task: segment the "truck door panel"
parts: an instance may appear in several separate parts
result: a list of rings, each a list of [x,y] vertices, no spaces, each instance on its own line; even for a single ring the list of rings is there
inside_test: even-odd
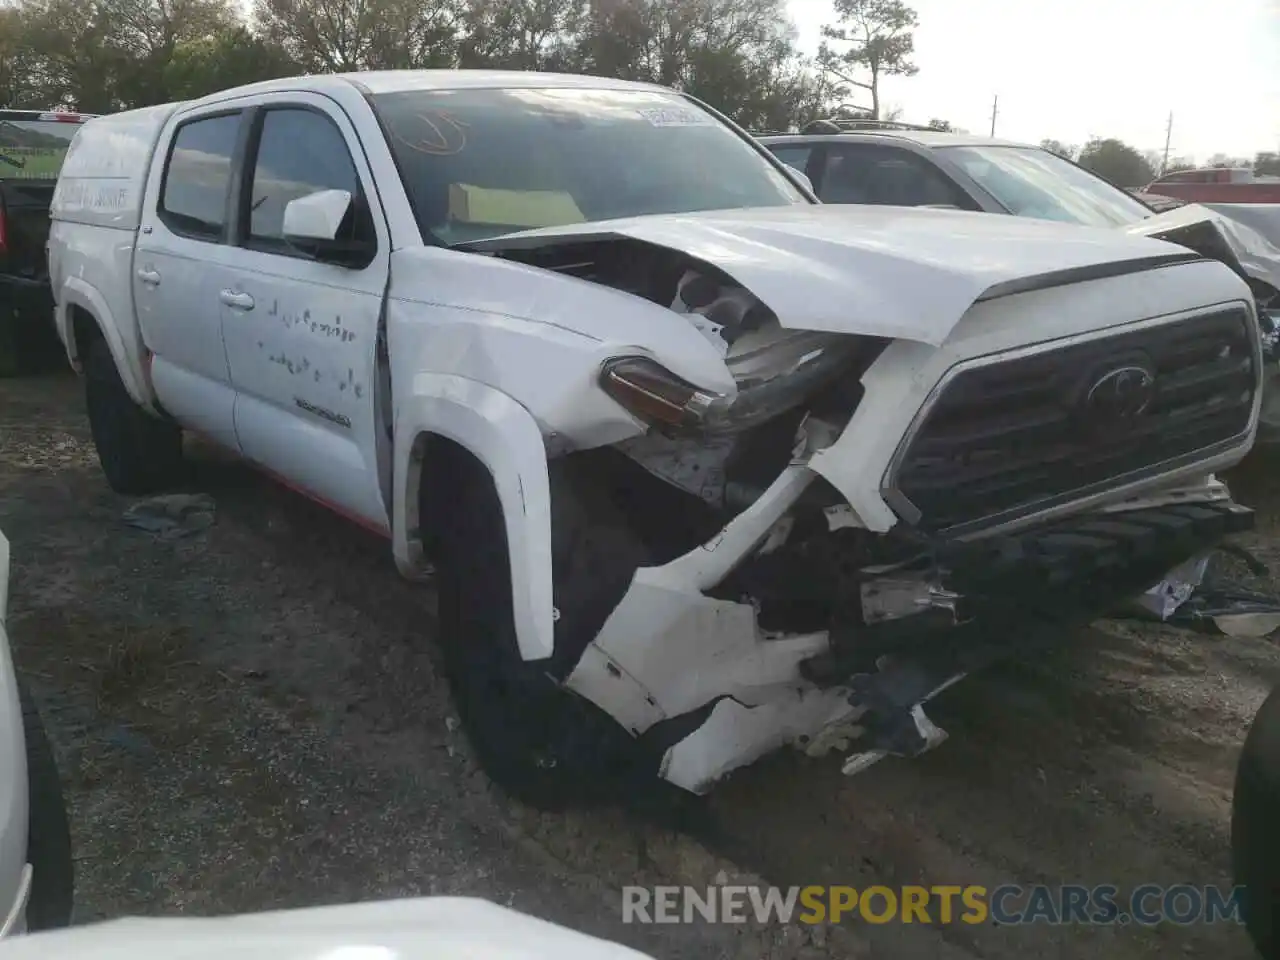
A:
[[[222,338],[221,309],[217,294],[218,264],[229,248],[224,243],[232,164],[242,118],[240,111],[183,119],[177,127],[160,175],[151,177],[135,254],[132,281],[136,314],[146,347],[153,353],[152,376],[158,399],[168,412],[186,426],[199,431],[233,450],[237,449],[233,415],[235,397]]]
[[[343,189],[361,198],[372,193],[361,188],[371,180],[361,152],[348,149],[357,136],[346,117],[319,97],[291,94],[276,102],[264,97],[256,151],[245,160],[246,213],[226,285],[219,291],[223,331],[232,383],[236,391],[235,425],[242,453],[322,499],[370,524],[385,528],[389,520],[377,479],[374,405],[376,336],[389,267],[389,240],[384,222],[362,200],[355,228],[377,238],[377,253],[366,267],[354,268],[321,262],[290,246],[282,237],[283,211],[289,201],[325,189]]]

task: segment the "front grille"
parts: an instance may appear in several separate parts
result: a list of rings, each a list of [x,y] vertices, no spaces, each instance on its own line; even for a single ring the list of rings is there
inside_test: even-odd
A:
[[[1247,433],[1258,382],[1258,334],[1245,308],[1232,308],[958,369],[943,385],[887,480],[886,497],[906,518],[927,531],[948,530],[1025,515],[1202,459]]]

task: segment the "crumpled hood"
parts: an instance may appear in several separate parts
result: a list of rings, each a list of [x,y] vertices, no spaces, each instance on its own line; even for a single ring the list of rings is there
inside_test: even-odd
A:
[[[641,217],[531,230],[458,246],[462,250],[499,252],[626,237],[685,253],[718,267],[771,308],[784,327],[915,340],[939,346],[974,302],[1010,286],[1035,281],[1051,285],[1055,276],[1104,267],[1106,273],[1135,271],[1195,257],[1183,248],[1113,230],[961,211],[917,208],[804,205],[800,206]]]
[[[1280,221],[1270,209],[1265,214],[1236,212],[1232,215],[1200,204],[1187,204],[1160,214],[1155,215],[1125,229],[1131,234],[1152,237],[1162,237],[1167,235],[1175,241],[1178,232],[1206,222],[1215,224],[1229,248],[1249,275],[1280,291],[1280,249],[1257,229],[1244,221],[1247,215],[1265,217],[1273,223],[1272,229],[1280,231]],[[1280,205],[1268,204],[1255,206],[1280,209]],[[1247,205],[1231,205],[1238,208]]]
[[[432,897],[270,912],[204,919],[128,918],[5,939],[2,951],[7,960],[281,960],[652,960],[644,954],[475,898]]]

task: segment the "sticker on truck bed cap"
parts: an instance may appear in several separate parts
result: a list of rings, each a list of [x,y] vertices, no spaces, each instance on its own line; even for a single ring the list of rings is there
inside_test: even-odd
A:
[[[713,118],[699,111],[678,106],[643,108],[636,111],[654,127],[706,126],[714,125]]]

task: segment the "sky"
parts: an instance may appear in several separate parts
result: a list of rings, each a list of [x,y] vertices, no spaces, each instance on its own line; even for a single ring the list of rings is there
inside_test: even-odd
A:
[[[920,74],[910,78],[891,77],[882,82],[882,106],[901,106],[904,120],[923,123],[936,116],[974,133],[990,132],[993,98],[999,95],[996,136],[1035,143],[1048,137],[1079,146],[1094,136],[1119,138],[1142,150],[1163,151],[1170,111],[1173,115],[1170,156],[1205,160],[1217,153],[1250,158],[1259,150],[1280,150],[1280,0],[907,0],[919,15],[915,59]],[[804,50],[816,53],[821,25],[832,20],[830,0],[787,0]]]

